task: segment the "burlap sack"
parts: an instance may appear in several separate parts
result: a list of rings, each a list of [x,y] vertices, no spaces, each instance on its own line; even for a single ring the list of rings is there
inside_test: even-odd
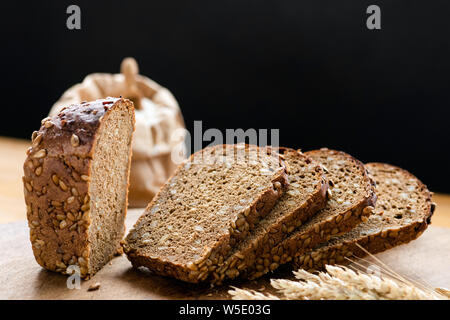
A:
[[[177,102],[169,90],[163,87],[146,77],[138,74],[138,67],[136,61],[132,58],[127,58],[122,61],[120,74],[95,73],[87,76],[81,83],[69,88],[53,106],[50,112],[51,115],[57,114],[62,107],[74,103],[99,99],[110,96],[115,97],[122,96],[130,99],[134,102],[136,111],[136,129],[133,140],[133,153],[130,177],[129,204],[133,207],[145,207],[165,181],[169,178],[176,166],[171,159],[171,152],[181,148],[184,141],[184,131],[179,129],[185,129],[183,118]]]

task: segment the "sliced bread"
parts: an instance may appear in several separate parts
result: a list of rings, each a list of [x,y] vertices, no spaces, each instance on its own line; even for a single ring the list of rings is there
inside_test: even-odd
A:
[[[322,164],[329,182],[328,199],[326,206],[311,218],[290,234],[288,238],[271,247],[267,247],[265,251],[261,253],[252,267],[247,269],[246,273],[242,273],[242,277],[253,279],[257,278],[270,271],[276,269],[279,265],[289,262],[295,257],[325,241],[329,240],[331,236],[347,232],[356,226],[369,216],[375,204],[376,198],[373,183],[369,177],[362,163],[346,153],[323,148],[323,149],[308,152],[304,154]]]
[[[63,273],[71,273],[79,271],[81,277],[88,278],[95,273],[121,249],[120,244],[124,234],[124,222],[127,206],[127,195],[131,155],[132,134],[134,129],[134,108],[132,102],[126,99],[109,98],[102,100],[72,105],[64,108],[57,115],[43,120],[40,130],[33,133],[32,146],[28,151],[24,166],[24,191],[33,252],[38,263],[46,269]]]
[[[264,252],[282,240],[299,225],[325,206],[326,200],[326,192],[328,185],[324,176],[324,172],[320,164],[312,160],[300,152],[292,149],[282,148],[278,151],[283,157],[287,165],[289,185],[287,190],[280,199],[268,215],[250,232],[249,236],[235,247],[229,257],[224,261],[220,261],[215,266],[211,261],[210,265],[217,267],[212,273],[209,280],[214,283],[219,283],[226,279],[232,279],[237,277],[241,272],[245,272],[246,267],[254,265],[256,259]]]
[[[223,145],[206,148],[192,155],[187,162],[179,166],[174,174],[161,189],[138,220],[123,242],[123,246],[128,258],[135,267],[145,266],[156,274],[174,277],[181,280],[194,283],[206,279],[211,269],[207,263],[210,257],[218,258],[226,256],[236,244],[247,236],[249,232],[272,208],[282,195],[288,184],[285,165],[280,155],[269,148],[260,148],[249,145],[239,144],[237,145]]]
[[[415,239],[420,236],[430,223],[435,206],[431,201],[431,194],[425,185],[414,176],[408,172],[392,165],[379,163],[370,163],[365,166],[376,183],[376,190],[378,197],[375,210],[368,220],[346,234],[333,238],[327,242],[320,245],[315,249],[295,258],[294,267],[312,270],[322,269],[327,264],[348,264],[350,261],[344,257],[364,257],[367,251],[374,254]],[[366,250],[361,249],[360,246]]]

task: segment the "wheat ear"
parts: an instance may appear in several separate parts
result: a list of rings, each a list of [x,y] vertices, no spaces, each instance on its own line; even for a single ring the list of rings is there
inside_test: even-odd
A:
[[[342,266],[333,266],[327,265],[326,269],[328,273],[321,272],[316,275],[303,270],[299,270],[294,273],[298,281],[294,281],[281,279],[275,280],[271,280],[271,285],[281,294],[283,299],[338,300],[376,300],[380,299],[399,300],[425,300],[446,299],[444,295],[434,291],[425,291],[411,284],[388,278],[381,278],[377,276],[354,271],[349,268]],[[253,291],[235,288],[229,292],[234,299],[278,299],[278,297],[267,295]]]
[[[444,288],[433,288],[430,284],[426,282],[422,279],[419,281],[413,279],[409,277],[404,277],[398,273],[363,247],[357,243],[355,244],[370,258],[374,260],[382,275],[386,275],[391,278],[397,281],[408,285],[412,287],[416,287],[429,294],[441,296],[440,298],[450,298],[448,294],[448,290]],[[358,262],[362,261],[373,265],[373,262],[367,259],[360,257],[355,261],[346,257],[346,259],[352,263],[354,268],[363,273],[367,273],[364,266]]]

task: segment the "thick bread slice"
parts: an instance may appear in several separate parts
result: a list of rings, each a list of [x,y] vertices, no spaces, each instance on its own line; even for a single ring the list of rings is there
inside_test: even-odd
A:
[[[82,277],[87,278],[93,275],[121,249],[120,244],[124,234],[124,222],[127,206],[128,185],[131,155],[132,134],[134,129],[134,108],[132,102],[126,99],[108,98],[107,99],[73,105],[64,108],[55,116],[43,120],[40,130],[33,133],[32,146],[28,151],[24,167],[24,191],[33,252],[38,263],[46,269],[64,273],[76,272],[78,267]]]
[[[375,204],[376,198],[373,183],[369,177],[362,163],[346,153],[324,148],[304,153],[314,160],[321,163],[325,170],[325,174],[329,180],[328,201],[325,208],[320,211],[305,223],[298,228],[286,239],[272,247],[268,247],[258,258],[255,264],[244,276],[251,279],[255,279],[285,263],[289,262],[295,257],[325,241],[329,240],[332,235],[342,234],[352,229],[370,214]]]
[[[363,257],[367,254],[358,245],[373,254],[380,252],[398,245],[406,243],[419,237],[431,222],[431,217],[436,206],[431,202],[431,194],[423,183],[407,171],[391,165],[379,163],[370,163],[365,166],[376,183],[376,190],[378,197],[375,211],[368,220],[342,236],[334,237],[329,241],[295,259],[294,264],[296,268],[310,269],[314,270],[321,269],[327,264],[347,264],[351,262],[344,257]]]
[[[222,263],[217,265],[217,269],[212,274],[209,280],[214,283],[220,283],[225,279],[232,279],[245,272],[246,267],[254,265],[257,258],[267,250],[282,240],[297,227],[307,220],[316,212],[324,207],[326,203],[326,192],[328,185],[324,176],[324,172],[320,164],[312,160],[300,152],[292,149],[282,148],[278,151],[283,157],[287,164],[289,187],[268,215],[250,232],[249,236],[235,247],[229,257]]]
[[[270,211],[287,187],[287,178],[285,165],[279,154],[274,152],[269,148],[260,148],[249,145],[239,144],[237,145],[223,145],[206,148],[192,155],[188,161],[180,166],[155,197],[129,233],[122,245],[129,259],[135,267],[144,266],[157,274],[174,277],[181,280],[195,283],[206,279],[210,271],[206,261],[212,256],[226,256],[233,246],[246,237],[251,229]]]

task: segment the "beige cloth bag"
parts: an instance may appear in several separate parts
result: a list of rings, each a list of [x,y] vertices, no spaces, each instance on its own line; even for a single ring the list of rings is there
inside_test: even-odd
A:
[[[168,179],[175,169],[176,165],[171,158],[172,151],[177,152],[178,157],[184,152],[176,148],[183,148],[185,135],[183,129],[185,128],[183,118],[178,103],[170,91],[148,78],[138,74],[138,67],[136,61],[132,58],[125,58],[121,65],[121,74],[96,73],[88,75],[82,82],[69,88],[53,106],[49,115],[57,114],[62,107],[75,103],[105,98],[109,96],[115,97],[122,96],[131,100],[135,103],[136,117],[136,129],[133,140],[133,153],[130,177],[129,204],[133,207],[145,207],[164,182]]]

